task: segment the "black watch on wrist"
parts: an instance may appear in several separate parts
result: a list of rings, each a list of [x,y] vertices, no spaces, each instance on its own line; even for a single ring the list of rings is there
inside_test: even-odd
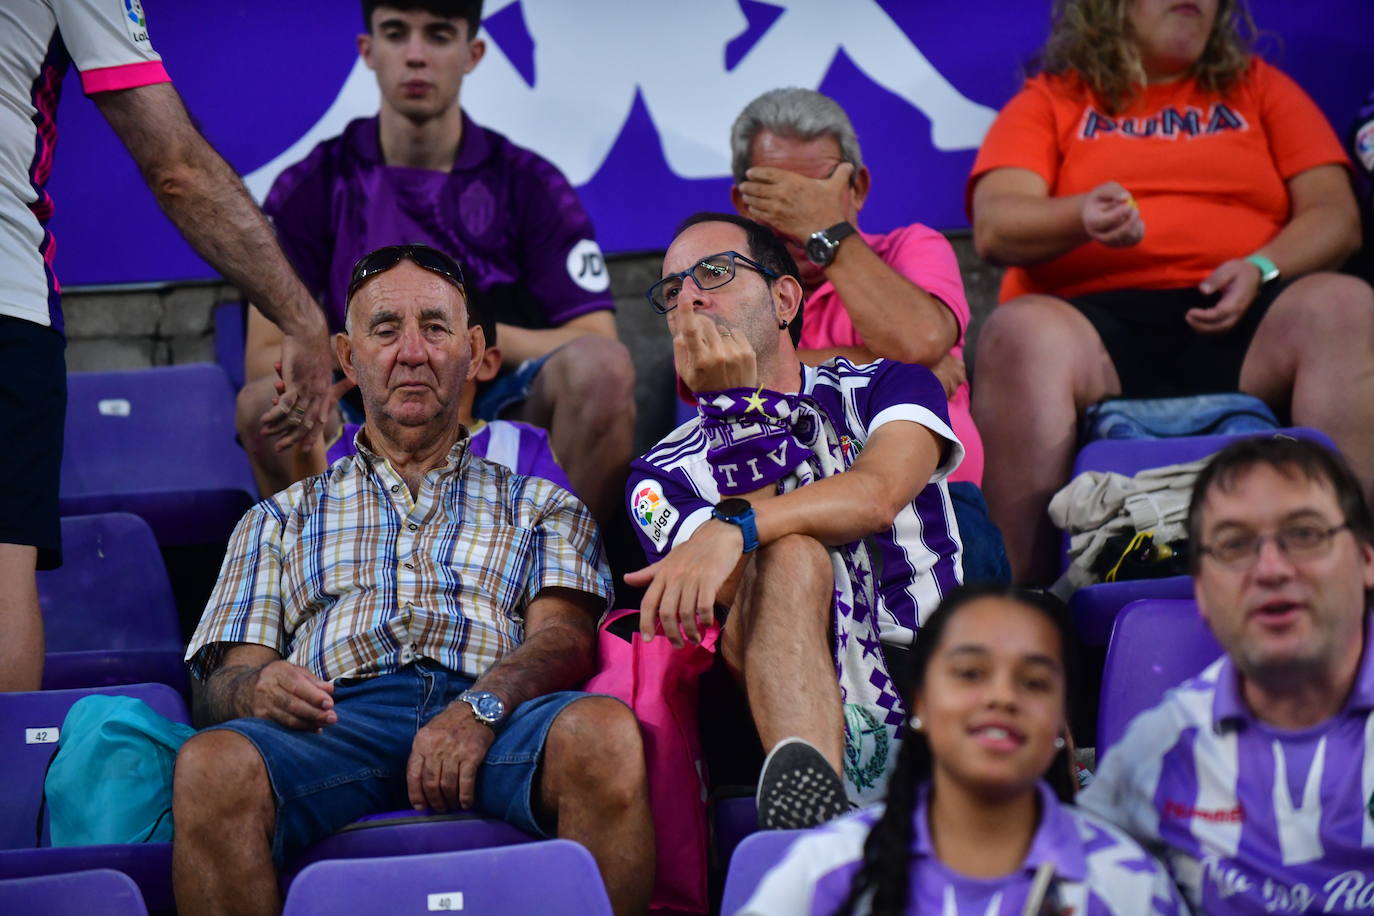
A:
[[[747,554],[757,549],[759,545],[753,507],[747,500],[739,497],[730,497],[719,502],[712,510],[711,514],[713,518],[739,527],[743,538],[743,552]]]
[[[827,266],[834,261],[840,242],[857,231],[853,225],[846,221],[816,232],[809,237],[805,246],[805,252],[808,260],[819,266]]]

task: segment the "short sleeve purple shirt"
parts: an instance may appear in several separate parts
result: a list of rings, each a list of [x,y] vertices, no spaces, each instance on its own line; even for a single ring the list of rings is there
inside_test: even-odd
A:
[[[1195,909],[1209,914],[1316,913],[1374,913],[1374,814],[1368,807],[1374,792],[1374,655],[1367,635],[1361,668],[1344,709],[1325,723],[1302,731],[1278,730],[1255,718],[1244,703],[1235,666],[1225,655],[1198,676],[1171,690],[1160,704],[1134,718],[1120,742],[1107,753],[1095,780],[1081,798],[1081,804],[1118,824],[1150,848],[1159,849]]]
[[[353,120],[339,136],[320,143],[305,159],[281,173],[262,206],[274,223],[281,246],[312,293],[319,297],[334,331],[342,330],[347,285],[352,265],[362,255],[389,244],[424,243],[446,252],[462,263],[471,296],[480,299],[497,321],[534,329],[559,326],[580,315],[613,308],[607,270],[589,218],[571,185],[550,162],[475,123],[463,114],[462,141],[450,173],[386,165],[383,160],[376,117]]]

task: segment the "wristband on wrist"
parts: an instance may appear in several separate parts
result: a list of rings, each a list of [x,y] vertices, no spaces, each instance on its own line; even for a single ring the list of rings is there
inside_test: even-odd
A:
[[[1256,253],[1249,256],[1244,259],[1258,268],[1260,272],[1261,285],[1265,285],[1279,278],[1280,274],[1279,268],[1271,259]]]

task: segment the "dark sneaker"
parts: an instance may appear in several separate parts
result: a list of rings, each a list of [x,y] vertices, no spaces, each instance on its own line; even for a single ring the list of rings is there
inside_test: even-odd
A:
[[[764,763],[756,796],[759,829],[802,829],[817,826],[843,814],[849,810],[844,782],[816,747],[800,737],[789,737],[779,742],[768,755]]]

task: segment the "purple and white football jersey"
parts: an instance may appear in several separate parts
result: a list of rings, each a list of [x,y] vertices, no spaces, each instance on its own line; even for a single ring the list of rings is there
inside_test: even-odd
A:
[[[1209,914],[1250,913],[1374,913],[1374,816],[1368,808],[1374,793],[1374,656],[1367,645],[1355,685],[1343,710],[1324,724],[1302,731],[1282,731],[1255,719],[1244,702],[1235,667],[1225,656],[1196,677],[1171,690],[1160,704],[1135,718],[1119,743],[1107,753],[1097,777],[1081,799],[1083,805],[1123,827],[1148,847],[1160,850],[1194,908]]]
[[[879,617],[883,642],[909,646],[920,624],[946,593],[962,581],[962,547],[946,480],[963,458],[964,449],[950,428],[944,391],[929,369],[886,360],[858,366],[840,357],[817,367],[803,366],[801,393],[819,407],[839,435],[839,448],[844,467],[851,467],[875,429],[896,420],[915,422],[929,429],[946,444],[944,457],[925,488],[897,516],[891,529],[868,538],[878,582]],[[627,492],[629,509],[647,556],[653,562],[690,537],[707,519],[721,495],[707,459],[707,442],[696,417],[676,429],[647,454],[631,463]]]
[[[1055,876],[1043,911],[1076,916],[1139,916],[1186,913],[1166,870],[1125,833],[1085,812],[1062,804],[1047,786],[1039,786],[1042,817],[1021,868],[1001,878],[974,878],[955,872],[940,861],[931,838],[927,814],[928,785],[920,790],[914,816],[914,839],[910,865],[908,913],[935,916],[1018,916],[1022,911],[1038,868],[1052,862]],[[833,821],[796,841],[782,861],[767,874],[740,913],[755,916],[830,915],[846,899],[863,857],[863,843],[883,811],[879,805]]]

